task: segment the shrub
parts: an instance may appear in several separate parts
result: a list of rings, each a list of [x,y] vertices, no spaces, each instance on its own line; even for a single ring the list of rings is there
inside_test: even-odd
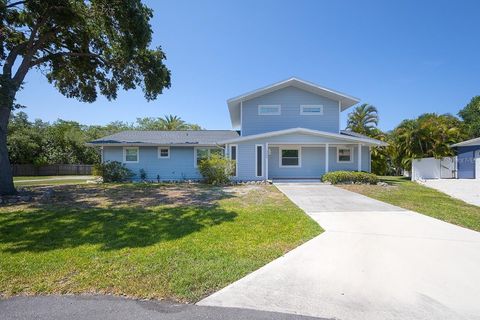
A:
[[[95,165],[94,168],[95,175],[99,175],[103,178],[103,182],[123,182],[131,179],[135,174],[129,169],[125,167],[125,165],[117,161],[107,161],[107,162],[100,164]]]
[[[139,170],[139,175],[141,180],[144,181],[147,179],[147,174],[146,172],[143,168]]]
[[[372,184],[376,184],[378,181],[378,177],[374,174],[365,172],[343,171],[336,171],[327,173],[322,176],[322,182],[329,182],[333,184],[351,183]]]
[[[92,171],[92,175],[100,177],[103,176],[103,168],[102,164],[97,163],[93,165]]]
[[[210,158],[202,160],[199,164],[198,168],[200,172],[204,178],[206,183],[211,184],[225,184],[229,182],[234,170],[235,165],[235,161],[230,160],[220,155],[212,154]]]

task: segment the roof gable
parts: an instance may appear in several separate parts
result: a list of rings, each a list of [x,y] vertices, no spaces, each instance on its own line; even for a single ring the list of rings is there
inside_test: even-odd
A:
[[[357,98],[310,82],[293,77],[286,80],[278,82],[238,96],[227,100],[229,111],[233,128],[239,128],[241,124],[240,106],[241,102],[247,101],[287,87],[295,87],[302,90],[340,102],[341,110],[342,111],[361,101]]]

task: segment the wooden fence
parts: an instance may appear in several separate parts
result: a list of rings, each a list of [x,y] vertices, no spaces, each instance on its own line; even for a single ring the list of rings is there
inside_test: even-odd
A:
[[[13,176],[38,176],[61,175],[91,175],[92,171],[93,165],[74,164],[65,164],[47,165],[37,166],[30,164],[13,164],[12,167]]]

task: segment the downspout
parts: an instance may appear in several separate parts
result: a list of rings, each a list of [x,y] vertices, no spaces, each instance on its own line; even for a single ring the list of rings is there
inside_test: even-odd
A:
[[[243,101],[240,101],[240,136],[243,136]]]

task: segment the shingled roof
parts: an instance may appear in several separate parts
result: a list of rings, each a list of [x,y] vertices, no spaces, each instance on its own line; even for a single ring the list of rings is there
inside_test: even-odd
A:
[[[239,135],[237,131],[227,130],[208,130],[188,131],[185,130],[181,131],[125,131],[94,140],[87,144],[91,146],[116,145],[204,145],[216,145],[220,141],[231,139],[238,137]]]

